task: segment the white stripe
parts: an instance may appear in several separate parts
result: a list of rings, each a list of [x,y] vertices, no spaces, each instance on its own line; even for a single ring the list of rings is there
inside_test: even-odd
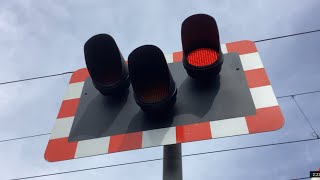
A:
[[[227,49],[226,44],[221,44],[221,50],[223,54],[224,54],[228,53]]]
[[[56,120],[54,127],[52,131],[50,139],[54,139],[68,137],[70,133],[74,118],[74,115],[73,117],[61,118]]]
[[[167,63],[173,63],[173,53],[169,54],[165,55],[165,56]]]
[[[256,69],[262,68],[264,67],[260,57],[258,53],[259,52],[254,52],[256,53],[252,53],[241,55],[240,56],[241,61],[244,71]]]
[[[216,121],[211,121],[210,124],[212,136],[214,138],[230,136],[245,134],[249,134],[248,126],[244,117],[238,117],[240,118],[235,118],[222,120]]]
[[[169,128],[165,128],[153,130],[145,131],[143,131],[142,142],[142,147],[149,147],[163,145],[171,144],[175,144],[176,142],[176,129],[175,127],[171,127]]]
[[[74,99],[79,98],[81,97],[81,93],[84,85],[84,82],[77,82],[79,83],[75,83],[69,84],[69,86],[64,98],[64,100]]]
[[[75,158],[90,156],[95,155],[108,153],[109,144],[110,140],[110,137],[104,137],[100,138],[92,139],[89,140],[79,141],[77,145],[76,153],[75,154]]]
[[[268,107],[274,106],[278,106],[278,103],[272,88],[271,85],[267,85],[269,86],[255,87],[257,88],[250,88],[250,91],[255,105],[256,109]]]

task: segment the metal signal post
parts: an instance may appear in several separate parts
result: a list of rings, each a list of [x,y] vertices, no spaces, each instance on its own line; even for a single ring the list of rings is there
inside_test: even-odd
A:
[[[182,161],[181,144],[173,144],[171,145],[165,145],[163,151],[163,180],[181,180],[183,179],[182,168]]]

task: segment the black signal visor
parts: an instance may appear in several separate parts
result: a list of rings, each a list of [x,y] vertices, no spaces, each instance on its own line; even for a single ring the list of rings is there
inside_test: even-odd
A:
[[[190,76],[194,78],[207,78],[219,74],[223,60],[223,55],[221,51],[218,28],[217,24],[214,18],[208,15],[204,14],[196,14],[191,16],[184,20],[182,24],[181,33],[182,44],[183,50],[183,60],[184,66]]]
[[[125,62],[117,45],[114,39],[110,35],[106,34],[97,34],[89,39],[84,46],[84,51],[87,68],[95,86],[101,93],[105,95],[108,94],[113,93],[122,89],[128,86],[129,80],[128,71]]]
[[[135,49],[129,56],[128,61],[129,71],[130,77],[134,92],[136,101],[139,106],[146,112],[154,112],[172,108],[175,101],[176,91],[176,87],[168,67],[165,57],[163,53],[158,47],[151,45],[145,45]]]

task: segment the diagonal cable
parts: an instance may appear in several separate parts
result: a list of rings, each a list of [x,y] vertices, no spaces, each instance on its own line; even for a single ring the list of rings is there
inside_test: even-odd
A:
[[[310,126],[312,128],[313,132],[317,137],[319,140],[319,136],[313,127],[311,123],[306,115],[299,104],[298,103],[295,98],[295,96],[292,96],[294,101],[298,107],[300,111]]]

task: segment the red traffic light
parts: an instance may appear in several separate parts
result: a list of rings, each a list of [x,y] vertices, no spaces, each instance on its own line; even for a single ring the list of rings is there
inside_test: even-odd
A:
[[[84,48],[85,59],[88,71],[93,81],[95,87],[101,94],[105,95],[117,93],[123,90],[128,88],[130,84],[128,70],[124,59],[114,39],[110,35],[104,34],[99,34],[92,37],[85,43]]]
[[[191,16],[184,20],[182,24],[181,32],[181,36],[183,49],[183,62],[184,66],[187,71],[188,75],[194,78],[205,79],[214,77],[220,73],[223,60],[223,55],[221,51],[219,36],[218,28],[216,22],[214,18],[208,15],[204,14],[197,14]]]

